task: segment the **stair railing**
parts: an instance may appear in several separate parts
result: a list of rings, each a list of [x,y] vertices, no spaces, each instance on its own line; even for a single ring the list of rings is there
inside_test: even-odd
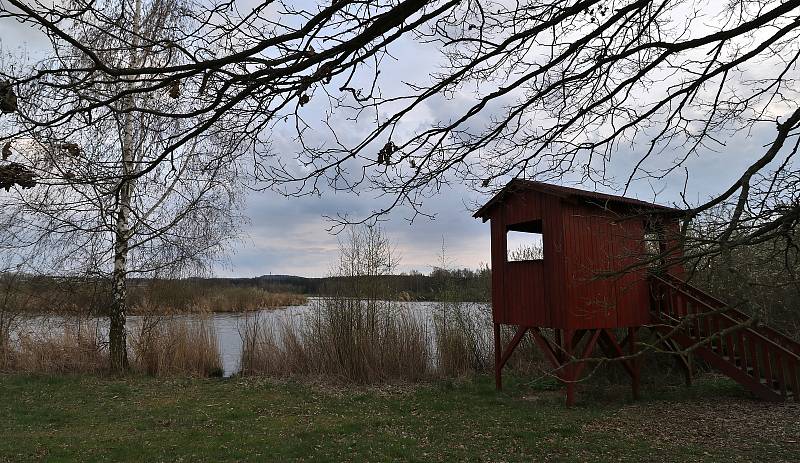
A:
[[[770,328],[755,324],[755,320],[676,278],[652,275],[653,287],[651,291],[654,300],[653,309],[656,316],[676,327],[691,317],[691,322],[681,330],[697,344],[707,348],[730,364],[775,392],[785,400],[791,398],[800,401],[800,355],[790,348],[795,342],[779,332]]]

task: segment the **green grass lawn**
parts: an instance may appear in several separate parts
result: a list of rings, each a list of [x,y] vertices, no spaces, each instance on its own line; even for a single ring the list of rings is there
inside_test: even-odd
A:
[[[800,407],[794,404],[765,404],[751,400],[737,385],[715,378],[705,379],[693,387],[646,388],[644,399],[634,404],[627,399],[627,390],[617,387],[583,388],[578,407],[565,409],[561,393],[548,384],[530,384],[511,378],[504,393],[496,393],[489,377],[419,386],[348,389],[251,379],[203,380],[169,380],[135,377],[121,379],[97,377],[36,377],[12,375],[0,377],[0,461],[427,461],[799,461]]]

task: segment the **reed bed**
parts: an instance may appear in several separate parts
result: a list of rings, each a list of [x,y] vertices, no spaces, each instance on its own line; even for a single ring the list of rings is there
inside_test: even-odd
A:
[[[285,322],[276,327],[256,318],[247,322],[242,334],[243,344],[241,363],[243,375],[261,375],[282,377],[301,376],[326,379],[341,383],[370,384],[376,383],[418,381],[430,375],[430,353],[427,325],[402,306],[383,301],[368,301],[353,299],[337,298],[314,301],[311,313],[298,323]]]
[[[131,366],[133,370],[152,376],[173,376],[218,377],[223,375],[222,361],[218,339],[214,328],[208,317],[202,317],[196,321],[180,317],[148,316],[142,318],[135,328],[130,338]]]
[[[297,320],[288,320],[274,324],[254,316],[245,323],[242,333],[243,346],[241,361],[241,374],[318,379],[337,383],[368,384],[391,382],[415,382],[438,378],[454,378],[489,372],[493,366],[493,345],[491,339],[491,320],[487,309],[470,304],[457,303],[437,304],[432,318],[408,310],[404,304],[339,298],[314,301],[311,313]],[[523,343],[509,362],[510,368],[528,371],[535,369],[541,360],[532,344]],[[503,336],[507,342],[514,333],[504,331]]]
[[[214,312],[241,312],[306,304],[306,297],[301,294],[285,292],[272,292],[253,286],[240,286],[225,284],[206,284],[190,280],[157,280],[149,283],[130,283],[128,294],[129,314],[136,315],[151,313],[167,314]],[[106,280],[86,281],[62,279],[33,278],[28,280],[3,285],[0,280],[0,310],[12,313],[68,315],[105,315],[108,307],[113,304],[110,286]]]
[[[456,377],[476,373],[483,373],[491,370],[492,366],[491,354],[493,349],[487,328],[491,326],[491,320],[488,313],[478,311],[465,303],[455,302],[439,303],[433,315],[434,338],[437,351],[436,360],[436,373],[442,377]]]
[[[15,319],[12,315],[0,309],[0,372],[10,369],[12,365],[12,358],[13,349],[11,341],[11,336],[12,330],[16,324]]]
[[[20,329],[19,325],[4,324],[4,318],[0,316],[0,371],[33,374],[96,374],[108,371],[109,360],[104,321],[87,317],[74,317],[36,320],[36,329]],[[198,377],[221,376],[223,372],[219,346],[215,330],[208,317],[192,321],[178,317],[149,316],[141,319],[139,323],[129,326],[133,330],[129,335],[129,358],[133,371],[154,376],[191,376]]]
[[[269,292],[259,288],[246,286],[225,286],[199,287],[193,288],[185,285],[167,284],[162,283],[151,288],[139,288],[133,291],[131,298],[131,314],[136,315],[156,314],[165,315],[189,313],[224,312],[244,312],[270,308],[292,306],[305,304],[307,300],[305,296],[298,294]]]
[[[3,370],[22,373],[59,374],[99,373],[108,367],[108,352],[97,322],[81,317],[66,319],[46,331],[34,332],[19,332],[14,341],[7,332],[2,349]]]

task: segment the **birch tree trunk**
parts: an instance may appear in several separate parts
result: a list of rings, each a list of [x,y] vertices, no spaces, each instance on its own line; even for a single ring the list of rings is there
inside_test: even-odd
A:
[[[122,159],[122,174],[118,192],[113,254],[112,291],[113,300],[109,315],[110,320],[109,337],[109,344],[111,367],[113,371],[122,372],[128,369],[129,365],[127,356],[126,325],[127,299],[127,263],[131,231],[130,218],[133,181],[130,176],[135,170],[133,133],[134,129],[133,111],[134,103],[132,95],[123,99],[123,118],[121,151]],[[137,37],[140,29],[141,7],[141,0],[136,0],[134,10],[132,47],[130,61],[130,68],[136,67],[137,62]]]

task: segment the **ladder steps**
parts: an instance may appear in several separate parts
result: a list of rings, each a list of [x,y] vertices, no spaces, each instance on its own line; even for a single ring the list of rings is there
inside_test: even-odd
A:
[[[720,371],[738,382],[761,398],[768,400],[791,400],[800,401],[800,356],[800,344],[769,327],[748,325],[731,331],[730,329],[748,320],[748,316],[732,308],[682,281],[668,276],[653,276],[654,286],[654,315],[673,327],[679,326],[682,318],[689,314],[698,314],[707,309],[710,315],[695,319],[677,332],[673,341],[684,348],[691,347]],[[675,310],[675,304],[683,308],[690,307],[689,311]],[[663,329],[667,334],[671,329]]]

